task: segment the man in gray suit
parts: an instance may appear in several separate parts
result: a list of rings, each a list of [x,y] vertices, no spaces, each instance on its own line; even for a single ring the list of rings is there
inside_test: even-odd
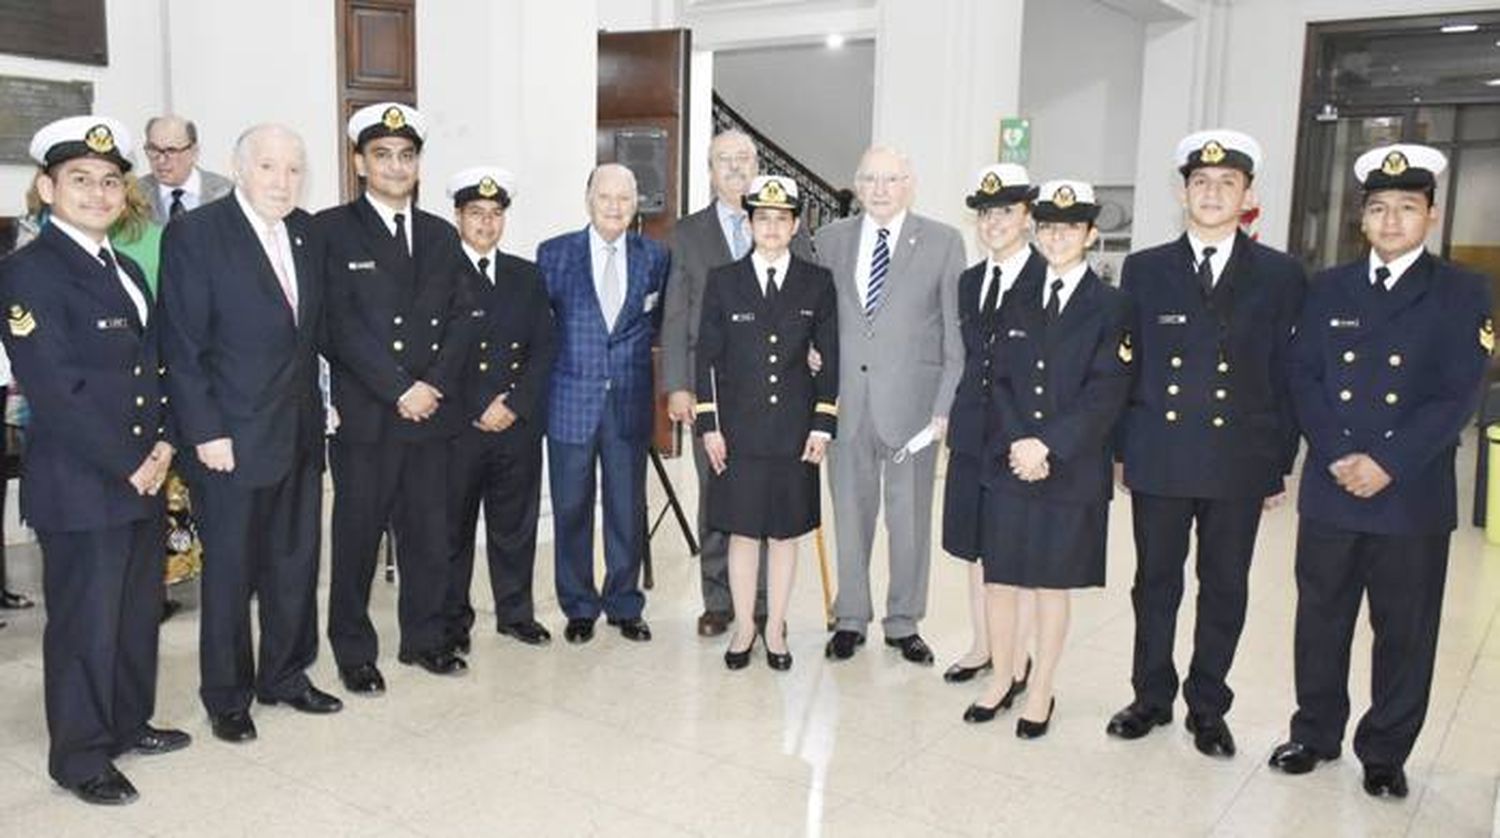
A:
[[[197,130],[193,122],[178,116],[166,115],[154,117],[147,122],[145,151],[152,173],[139,178],[140,187],[151,203],[153,220],[162,227],[178,215],[229,194],[234,185],[228,178],[199,168],[197,164],[199,153]]]
[[[749,135],[730,129],[715,136],[709,148],[709,175],[715,199],[711,205],[678,220],[673,233],[671,271],[666,291],[661,332],[662,358],[662,386],[668,395],[669,416],[692,431],[695,399],[692,389],[695,373],[694,356],[705,286],[710,269],[745,257],[753,247],[748,218],[741,200],[751,180],[759,174],[758,153]],[[693,436],[692,447],[700,492],[697,514],[704,610],[697,623],[698,633],[705,638],[722,634],[734,617],[727,576],[727,534],[706,528],[706,487],[708,483],[708,464],[700,438]],[[790,246],[795,255],[811,260],[809,237],[799,232]],[[764,614],[764,569],[757,607],[757,619]]]
[[[869,572],[877,516],[884,502],[890,572],[883,631],[886,644],[899,649],[906,660],[930,666],[934,655],[918,633],[928,594],[932,499],[937,452],[964,363],[956,289],[965,256],[959,233],[952,227],[908,211],[915,190],[908,160],[893,149],[877,146],[865,151],[854,179],[863,214],[822,227],[813,238],[819,261],[833,271],[839,304],[839,437],[830,448],[830,475],[837,535],[838,575],[835,631],[826,648],[826,656],[839,661],[853,657],[873,616]]]

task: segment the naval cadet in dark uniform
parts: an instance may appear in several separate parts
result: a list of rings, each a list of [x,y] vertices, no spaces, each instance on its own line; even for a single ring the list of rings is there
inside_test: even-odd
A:
[[[467,262],[473,267],[466,277],[471,304],[470,321],[474,333],[458,398],[465,426],[450,442],[449,499],[450,574],[445,611],[449,643],[467,653],[475,613],[469,600],[479,509],[484,508],[486,553],[498,632],[532,646],[548,643],[552,636],[535,618],[532,589],[542,469],[542,435],[545,428],[546,390],[555,353],[551,309],[541,274],[535,263],[498,251],[508,210],[515,197],[514,175],[503,168],[481,166],[458,172],[447,185]]]
[[[1047,734],[1054,705],[1053,683],[1068,628],[1071,589],[1104,586],[1113,429],[1130,390],[1132,365],[1129,298],[1100,280],[1086,261],[1086,250],[1098,239],[1094,221],[1099,211],[1091,184],[1059,179],[1042,185],[1032,210],[1037,222],[1037,245],[1049,264],[1042,283],[1026,290],[1034,296],[1002,307],[991,356],[991,410],[999,416],[987,439],[984,469],[986,509],[981,553],[987,590],[987,613],[994,673],[981,697],[964,712],[966,722],[986,723],[1014,703],[1018,690],[1012,679],[1017,593],[1034,589],[1037,601],[1037,658],[1015,735],[1029,740]]]
[[[1188,708],[1187,725],[1198,751],[1209,756],[1230,757],[1236,745],[1225,719],[1234,695],[1226,680],[1245,621],[1249,570],[1262,509],[1279,505],[1298,447],[1295,417],[1287,390],[1286,363],[1292,332],[1305,292],[1306,274],[1298,261],[1250,239],[1239,227],[1241,213],[1255,204],[1252,183],[1261,154],[1257,141],[1241,132],[1219,129],[1192,133],[1176,149],[1187,229],[1178,239],[1127,256],[1121,274],[1121,288],[1132,298],[1135,318],[1132,333],[1139,375],[1118,432],[1124,484],[1130,492],[1137,561],[1132,596],[1136,621],[1132,679],[1134,700],[1109,721],[1108,734],[1134,740],[1171,721],[1179,683],[1172,653],[1190,538],[1196,526],[1198,589],[1193,654],[1182,692]]]
[[[467,667],[446,642],[443,609],[448,580],[449,550],[446,512],[448,445],[462,423],[460,383],[469,348],[466,266],[457,234],[447,221],[413,207],[425,122],[415,108],[387,101],[358,110],[347,122],[356,168],[366,187],[361,197],[318,214],[315,224],[326,253],[327,313],[331,342],[331,396],[340,421],[329,450],[335,494],[332,515],[332,557],[328,633],[343,684],[354,694],[383,693],[384,679],[376,665],[379,641],[367,610],[378,548],[388,524],[394,527],[399,578],[400,660],[436,674],[456,674]]]
[[[35,135],[28,150],[41,169],[34,183],[51,216],[38,238],[0,263],[0,302],[6,313],[3,344],[33,412],[24,459],[20,512],[38,534],[42,551],[46,622],[43,640],[44,688],[49,736],[49,774],[89,804],[123,804],[137,798],[136,789],[112,762],[123,753],[159,754],[188,746],[187,733],[151,727],[156,688],[158,627],[162,607],[161,558],[165,512],[162,491],[174,453],[162,381],[156,305],[139,266],[113,250],[107,233],[124,209],[132,143],[129,133],[116,119],[77,115],[48,124]]]
[[[1406,797],[1408,789],[1404,768],[1426,715],[1439,628],[1450,537],[1457,521],[1454,461],[1460,434],[1478,406],[1482,377],[1495,340],[1488,280],[1428,253],[1423,242],[1440,221],[1434,201],[1437,175],[1447,166],[1443,154],[1427,146],[1400,144],[1373,149],[1357,159],[1353,170],[1364,191],[1362,229],[1371,246],[1367,257],[1324,271],[1314,278],[1292,347],[1291,392],[1308,450],[1300,485],[1296,569],[1295,677],[1298,708],[1291,719],[1289,740],[1276,748],[1269,763],[1286,774],[1302,774],[1339,755],[1350,706],[1347,688],[1352,636],[1362,599],[1367,597],[1372,630],[1371,705],[1354,731],[1354,750],[1364,767],[1363,789],[1372,796]]]
[[[984,167],[975,178],[975,191],[965,198],[968,207],[976,211],[976,231],[988,256],[959,275],[959,321],[965,352],[964,370],[950,411],[947,441],[949,450],[944,483],[942,549],[968,564],[972,638],[970,650],[945,671],[944,680],[960,684],[991,668],[983,570],[980,560],[985,501],[981,477],[986,428],[990,423],[991,358],[1000,311],[1006,301],[1037,294],[1047,260],[1030,246],[1031,204],[1038,192],[1024,166],[1005,162]],[[1026,652],[1035,603],[1030,592],[1020,594],[1021,629],[1017,630],[1014,680],[1023,691],[1031,663]]]
[[[738,614],[751,614],[755,604],[761,540],[767,541],[767,619],[763,632],[768,666],[776,670],[789,670],[793,660],[787,646],[785,618],[796,565],[798,539],[819,526],[821,509],[820,465],[837,424],[837,375],[812,373],[806,362],[809,348],[821,353],[826,370],[838,369],[837,296],[830,271],[792,255],[788,248],[799,223],[800,204],[796,181],[782,176],[760,176],[753,179],[742,200],[749,217],[754,248],[748,257],[711,270],[706,284],[696,355],[696,421],[712,471],[707,508],[711,528],[730,534],[728,555],[730,591]],[[738,620],[724,659],[730,670],[747,666],[756,635],[753,621]]]

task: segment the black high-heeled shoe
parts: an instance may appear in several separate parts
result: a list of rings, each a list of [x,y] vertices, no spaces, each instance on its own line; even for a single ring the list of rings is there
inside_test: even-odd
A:
[[[744,649],[740,651],[732,650],[732,638],[730,648],[724,652],[724,661],[727,668],[732,671],[746,668],[750,664],[751,653],[756,643],[756,635],[752,635],[751,643]]]
[[[1023,739],[1034,739],[1039,738],[1047,734],[1050,724],[1050,720],[1055,709],[1055,697],[1050,700],[1047,718],[1039,722],[1030,720],[1023,717],[1018,718],[1016,728],[1016,737]]]
[[[792,667],[793,657],[789,649],[784,653],[776,653],[772,651],[767,642],[766,647],[766,661],[769,668],[776,671],[787,671]]]
[[[986,706],[976,702],[970,704],[964,712],[962,717],[965,722],[978,724],[992,721],[999,711],[1010,708],[1007,698],[993,706]]]
[[[1018,681],[1013,679],[999,706],[1004,709],[1010,709],[1015,701],[1027,688],[1028,683],[1032,668],[1032,659],[1028,657],[1025,671],[1022,678]]]

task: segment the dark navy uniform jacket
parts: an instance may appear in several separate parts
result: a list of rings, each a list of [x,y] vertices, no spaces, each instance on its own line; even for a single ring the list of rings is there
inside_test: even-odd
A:
[[[986,429],[989,424],[989,392],[992,381],[990,352],[993,341],[987,337],[994,334],[992,330],[987,331],[979,309],[984,278],[988,267],[988,260],[984,260],[964,270],[959,279],[960,328],[965,354],[964,368],[949,415],[947,441],[951,450],[979,457],[983,452]],[[1046,273],[1046,260],[1033,249],[1021,273],[1001,300],[1002,307],[1017,299],[1029,300],[1040,293],[1039,284]]]
[[[697,377],[696,429],[700,433],[722,431],[732,454],[800,457],[810,431],[836,432],[838,369],[837,298],[830,271],[792,255],[775,302],[768,302],[760,286],[751,255],[710,271],[705,290],[696,355]],[[822,356],[822,372],[814,377],[807,365],[808,347],[815,347]]]
[[[1260,244],[1239,231],[1227,263],[1210,297],[1205,297],[1196,278],[1193,251],[1187,237],[1129,255],[1122,268],[1121,287],[1132,299],[1135,314],[1132,331],[1137,378],[1118,434],[1126,484],[1133,490],[1160,496],[1202,498],[1263,498],[1281,491],[1283,478],[1292,469],[1298,446],[1295,414],[1288,392],[1286,371],[1291,335],[1305,295],[1306,275],[1301,265],[1291,257]]]
[[[516,428],[522,428],[539,435],[545,430],[547,389],[555,354],[553,318],[542,275],[535,263],[497,251],[493,255],[494,284],[475,267],[464,274],[469,296],[472,342],[462,388],[462,415],[466,424],[477,419],[501,393],[507,394],[506,406],[518,416]]]
[[[992,385],[991,408],[1000,418],[986,444],[985,486],[993,491],[1072,503],[1106,502],[1111,495],[1112,431],[1128,396],[1133,366],[1130,301],[1122,291],[1104,284],[1091,269],[1087,270],[1055,323],[1046,324],[1040,287],[1032,286],[1011,305],[1002,306],[1000,326],[990,355],[996,378]],[[1015,440],[1035,436],[1048,446],[1050,473],[1045,480],[1027,483],[1014,476],[1008,465],[1009,447]]]
[[[365,197],[322,211],[315,218],[315,229],[325,254],[328,326],[331,342],[332,402],[341,419],[338,434],[355,442],[375,442],[388,431],[407,441],[449,437],[464,425],[456,399],[469,349],[471,311],[466,290],[467,261],[454,228],[442,218],[413,208],[407,224],[413,252],[406,253]],[[437,414],[419,423],[400,418],[396,401],[418,380],[426,381],[445,395]]]
[[[32,242],[0,263],[0,297],[7,319],[2,335],[15,375],[31,406],[21,494],[21,513],[37,531],[80,531],[107,528],[163,514],[163,496],[140,496],[128,481],[159,439],[176,443],[168,422],[158,345],[159,315],[140,268],[126,256],[115,257],[148,302],[148,322],[144,325],[116,273],[51,224]]]
[[[318,380],[318,350],[324,335],[322,264],[311,230],[312,217],[297,209],[284,219],[296,277],[298,310],[295,318],[257,233],[233,193],[174,221],[166,230],[162,251],[163,351],[174,371],[168,383],[185,448],[221,437],[233,438],[237,464],[228,479],[247,486],[270,486],[285,478],[298,453],[311,455],[321,467],[325,420]]]
[[[1293,399],[1309,448],[1301,480],[1299,514],[1352,531],[1380,534],[1428,534],[1452,531],[1456,525],[1455,452],[1461,431],[1477,409],[1483,375],[1493,343],[1489,283],[1481,276],[1424,253],[1403,273],[1390,291],[1377,290],[1370,281],[1367,258],[1324,271],[1314,277],[1293,344],[1290,376]],[[1391,485],[1369,499],[1359,499],[1340,488],[1327,469],[1329,464],[1350,453],[1367,453],[1392,477]]]

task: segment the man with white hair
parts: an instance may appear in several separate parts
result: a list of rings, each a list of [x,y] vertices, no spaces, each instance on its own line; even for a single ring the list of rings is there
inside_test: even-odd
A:
[[[306,713],[336,713],[341,701],[315,688],[305,673],[318,654],[316,591],[320,548],[323,412],[318,383],[318,344],[323,318],[323,280],[307,213],[297,208],[307,167],[302,139],[288,128],[269,124],[252,127],[240,137],[235,150],[235,192],[170,225],[163,242],[162,287],[165,311],[164,357],[171,372],[166,381],[187,454],[183,459],[200,513],[202,536],[212,560],[204,565],[200,630],[200,695],[218,738],[237,743],[257,738],[249,710],[252,697],[265,704],[285,703]],[[250,615],[251,596],[258,598],[260,647],[258,667],[253,654]]]
[[[547,240],[536,251],[555,319],[556,351],[548,409],[547,450],[555,526],[555,572],[559,603],[567,619],[565,640],[576,644],[590,641],[601,610],[626,639],[643,643],[652,637],[642,613],[645,599],[639,588],[645,502],[645,469],[653,422],[654,390],[651,350],[668,269],[668,255],[664,247],[629,230],[637,209],[637,184],[633,173],[622,164],[599,165],[588,177],[586,199],[590,222],[586,228]],[[602,480],[606,574],[602,591],[594,583],[593,516],[597,470]]]
[[[813,240],[819,260],[833,271],[839,303],[839,438],[830,451],[830,484],[833,496],[838,550],[838,595],[834,606],[836,625],[825,654],[839,661],[853,657],[873,616],[869,570],[877,516],[884,506],[889,553],[890,579],[883,628],[886,642],[910,662],[930,666],[934,656],[917,629],[926,607],[930,558],[932,500],[937,451],[963,370],[964,356],[958,309],[958,277],[966,265],[962,241],[955,228],[909,211],[915,193],[911,169],[904,154],[878,145],[863,153],[854,182],[863,213],[819,228]]]

